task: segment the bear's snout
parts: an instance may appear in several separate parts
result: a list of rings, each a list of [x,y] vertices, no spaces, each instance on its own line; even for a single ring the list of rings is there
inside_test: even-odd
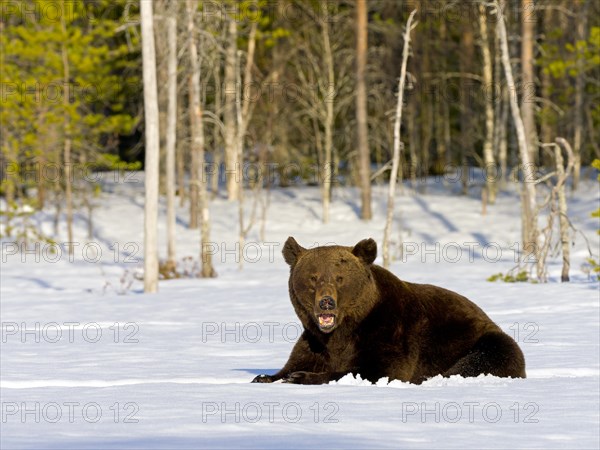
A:
[[[336,305],[335,300],[330,296],[325,296],[319,301],[319,305],[320,309],[325,310],[330,310],[335,309]]]

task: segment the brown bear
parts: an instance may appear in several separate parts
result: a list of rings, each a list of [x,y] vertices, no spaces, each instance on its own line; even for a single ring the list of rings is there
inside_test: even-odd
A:
[[[514,340],[500,329],[480,308],[463,296],[437,286],[409,283],[401,280],[385,269],[374,264],[378,247],[373,239],[362,240],[353,247],[327,246],[304,249],[290,236],[283,247],[284,260],[290,265],[289,294],[296,313],[303,324],[304,330],[284,367],[274,375],[259,375],[252,381],[261,383],[281,380],[288,383],[307,384],[320,384],[338,380],[350,372],[374,383],[383,377],[419,384],[430,377],[458,375],[470,377],[486,374],[502,377],[525,378],[525,360],[522,352]]]

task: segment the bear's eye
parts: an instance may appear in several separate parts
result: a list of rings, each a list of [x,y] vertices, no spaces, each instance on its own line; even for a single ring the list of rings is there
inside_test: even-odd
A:
[[[343,283],[343,277],[339,276],[336,278],[336,282],[339,284]]]
[[[317,276],[314,275],[310,277],[310,281],[313,283],[316,283],[317,281]]]

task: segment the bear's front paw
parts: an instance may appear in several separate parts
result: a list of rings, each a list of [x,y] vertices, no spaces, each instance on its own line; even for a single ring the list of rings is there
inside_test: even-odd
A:
[[[263,374],[256,376],[252,381],[252,383],[271,383],[275,381],[273,377],[269,375]]]
[[[281,380],[285,383],[302,384],[321,384],[328,383],[330,380],[326,373],[318,373],[302,371],[299,371],[291,373]]]

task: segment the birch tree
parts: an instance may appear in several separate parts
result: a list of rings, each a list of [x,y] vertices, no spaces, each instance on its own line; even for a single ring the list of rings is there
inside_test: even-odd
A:
[[[574,125],[573,146],[574,163],[572,189],[576,190],[579,186],[581,166],[581,150],[583,139],[583,122],[584,110],[585,80],[584,59],[581,51],[577,50],[577,60],[576,64],[577,70],[575,85]],[[586,34],[588,10],[588,2],[584,2],[581,6],[577,19],[577,40],[581,42],[586,40]]]
[[[570,282],[569,272],[570,266],[570,241],[569,234],[570,226],[567,211],[567,203],[565,189],[565,183],[574,168],[575,159],[574,158],[574,153],[569,143],[563,138],[557,136],[556,141],[558,145],[555,148],[555,158],[558,180],[554,189],[556,197],[557,208],[557,212],[559,216],[559,225],[562,259],[561,282]],[[564,166],[560,145],[563,147],[568,154],[566,169]]]
[[[167,123],[166,138],[166,191],[167,213],[167,270],[174,271],[176,267],[175,220],[175,162],[176,140],[177,112],[177,22],[176,17],[167,17],[168,65],[167,93],[168,97]]]
[[[200,220],[199,205],[200,173],[203,162],[198,152],[200,146],[196,145],[197,137],[193,135],[197,130],[196,117],[194,117],[194,106],[197,101],[199,95],[195,85],[194,71],[196,68],[198,77],[200,70],[197,51],[194,20],[195,16],[195,10],[193,4],[186,0],[187,25],[188,37],[188,53],[190,61],[190,71],[188,75],[188,102],[190,106],[189,116],[190,126],[190,131],[192,144],[190,147],[190,186],[189,194],[190,200],[190,207],[189,211],[190,215],[189,226],[190,229],[198,229]]]
[[[226,179],[227,197],[229,201],[237,200],[239,195],[239,168],[237,138],[238,133],[238,129],[236,110],[236,93],[238,88],[236,84],[237,48],[237,24],[233,17],[227,17],[227,27],[228,31],[227,36],[228,42],[226,50],[225,65],[224,71],[225,95],[223,120],[225,128],[225,173]]]
[[[545,282],[547,277],[547,270],[546,261],[551,249],[553,241],[554,224],[558,215],[559,239],[562,259],[561,282],[570,282],[569,274],[570,266],[570,249],[571,241],[569,233],[571,227],[567,212],[567,205],[565,189],[565,185],[567,180],[572,173],[574,165],[574,156],[573,151],[568,141],[561,137],[557,137],[554,143],[541,143],[542,148],[553,148],[554,151],[555,171],[547,174],[539,180],[541,182],[553,177],[557,178],[551,189],[550,193],[544,204],[549,204],[549,210],[547,220],[547,225],[542,231],[544,238],[539,257],[541,261],[542,275],[539,279]],[[567,161],[565,166],[562,154],[562,149],[564,149],[567,155]]]
[[[196,42],[194,4],[191,0],[186,0],[186,8],[188,19],[188,48],[191,68],[190,77],[190,124],[192,139],[191,154],[195,155],[198,173],[194,174],[197,180],[198,203],[200,212],[200,243],[201,277],[215,277],[216,273],[212,264],[212,256],[208,249],[210,242],[210,218],[207,191],[207,181],[204,167],[205,140],[203,124],[203,116],[200,87],[201,69]]]
[[[354,181],[358,179],[357,173],[352,173],[358,166],[338,164],[342,159],[356,161],[355,117],[356,59],[356,48],[347,44],[354,41],[354,10],[334,2],[298,2],[300,12],[298,30],[289,34],[289,42],[293,44],[286,55],[288,64],[282,65],[284,72],[280,77],[280,85],[289,87],[283,91],[280,111],[290,120],[277,122],[273,157],[285,164],[294,158],[303,166],[298,167],[305,178],[319,185],[321,197],[321,217],[324,222],[328,220],[333,188],[339,171],[349,170],[348,179]],[[283,183],[292,178],[281,177]]]
[[[500,189],[504,189],[507,176],[507,158],[508,150],[507,129],[508,113],[509,109],[508,102],[507,90],[500,82],[503,69],[498,33],[495,33],[494,42],[495,42],[494,71],[493,79],[498,87],[498,91],[494,93],[498,96],[495,103],[494,114],[495,119],[494,130],[494,142],[493,147],[497,154],[499,175],[498,180]],[[503,8],[503,3],[501,2],[499,7]]]
[[[534,0],[522,0],[522,13],[521,22],[522,26],[521,47],[521,61],[522,89],[521,108],[523,121],[529,154],[529,158],[532,164],[537,164],[537,146],[538,140],[535,122],[535,97],[536,93],[535,84],[534,61],[534,48],[536,40],[535,34],[536,22],[536,9]]]
[[[238,56],[236,66],[236,108],[237,130],[236,138],[237,158],[239,164],[243,164],[244,158],[244,139],[252,111],[250,105],[255,103],[250,101],[250,96],[246,91],[252,84],[252,68],[254,61],[254,55],[256,44],[257,21],[253,21],[250,29],[247,54],[243,81],[241,73],[241,54]],[[244,259],[243,252],[247,235],[254,223],[254,218],[255,208],[253,208],[252,215],[247,226],[245,225],[244,200],[244,183],[241,179],[238,185],[238,211],[239,233],[238,239],[239,243],[239,265],[242,269]],[[263,182],[258,180],[257,185]]]
[[[143,79],[144,101],[145,131],[145,196],[144,219],[144,291],[148,293],[158,292],[158,260],[157,237],[158,199],[159,154],[159,122],[154,34],[152,1],[140,1],[140,12],[142,44]]]
[[[494,112],[493,95],[491,95],[489,90],[493,88],[493,66],[489,47],[486,8],[483,4],[479,4],[479,14],[480,46],[482,54],[483,64],[483,88],[485,104],[485,137],[483,149],[486,180],[487,199],[491,204],[495,203],[496,193],[496,174],[497,174],[493,148],[494,134]],[[497,101],[501,101],[498,97]]]
[[[494,2],[495,10],[498,15],[497,30],[501,49],[502,63],[506,80],[512,116],[516,131],[520,158],[523,173],[522,196],[522,232],[523,254],[538,256],[539,252],[539,234],[536,199],[535,176],[535,169],[530,157],[528,146],[527,136],[518,103],[516,87],[510,63],[510,58],[506,28],[503,13],[497,2]],[[541,276],[540,269],[538,264],[538,276]]]
[[[406,71],[410,47],[410,33],[413,28],[412,21],[417,10],[413,10],[408,19],[404,35],[404,43],[401,70],[398,85],[398,97],[396,109],[394,128],[394,141],[392,167],[391,171],[388,191],[387,212],[382,248],[383,260],[383,266],[388,269],[391,261],[389,248],[394,210],[394,198],[399,166],[400,166],[401,134],[401,125],[402,115],[403,97],[406,75]]]

